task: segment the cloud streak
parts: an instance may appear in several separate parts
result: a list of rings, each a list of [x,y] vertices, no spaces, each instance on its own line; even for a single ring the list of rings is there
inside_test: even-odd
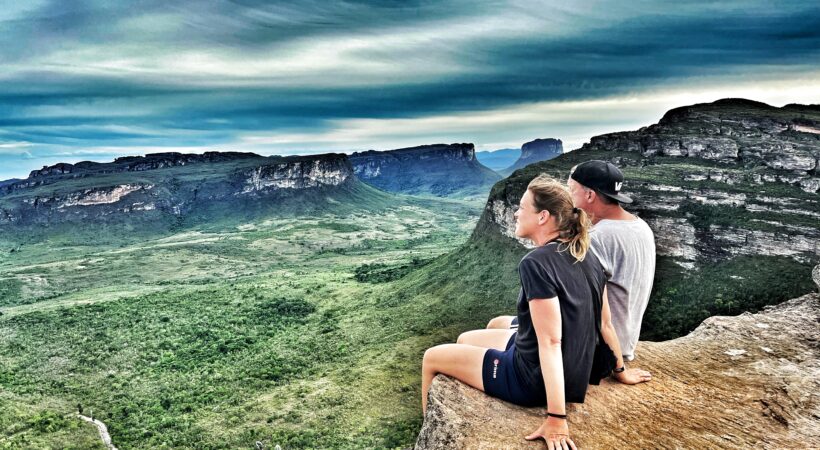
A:
[[[792,2],[775,9],[770,2],[631,2],[626,5],[603,1],[562,4],[518,2],[290,2],[286,5],[250,1],[163,2],[150,0],[135,8],[127,3],[63,1],[32,2],[0,13],[0,59],[5,67],[0,79],[0,142],[29,142],[41,157],[69,150],[116,147],[126,153],[151,148],[229,149],[249,146],[260,153],[387,148],[413,143],[474,141],[479,145],[517,146],[533,137],[555,137],[573,141],[585,133],[597,133],[645,124],[646,115],[621,114],[644,122],[613,121],[594,113],[558,116],[531,106],[622,101],[637,97],[648,106],[659,93],[684,90],[693,97],[729,86],[747,86],[731,93],[752,98],[757,85],[777,86],[788,93],[797,85],[814,94],[820,60],[820,9],[812,2]],[[767,96],[772,103],[820,102],[817,95]],[[0,178],[30,170],[22,159],[18,170],[0,169]]]

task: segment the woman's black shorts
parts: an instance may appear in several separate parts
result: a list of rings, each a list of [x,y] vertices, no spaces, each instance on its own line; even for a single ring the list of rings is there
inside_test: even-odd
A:
[[[507,344],[505,351],[493,349],[488,349],[485,353],[483,361],[482,375],[485,392],[490,395],[512,403],[524,406],[541,406],[546,405],[546,396],[542,379],[539,387],[533,387],[519,376],[514,360],[515,349],[515,334],[513,334]]]

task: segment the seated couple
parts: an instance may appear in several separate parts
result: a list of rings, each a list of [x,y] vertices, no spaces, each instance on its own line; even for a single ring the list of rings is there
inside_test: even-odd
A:
[[[566,402],[582,403],[589,385],[612,373],[621,383],[634,384],[650,380],[650,373],[637,369],[625,370],[622,350],[612,322],[606,287],[607,275],[598,258],[590,252],[590,218],[584,210],[573,206],[573,196],[565,186],[542,174],[530,182],[516,212],[516,236],[530,240],[538,246],[522,258],[518,268],[521,288],[517,304],[518,331],[500,328],[470,331],[459,336],[457,344],[445,344],[428,349],[424,356],[422,372],[422,409],[426,413],[428,390],[435,375],[440,373],[452,376],[492,396],[523,406],[547,406],[547,418],[541,427],[525,438],[532,439],[545,438],[549,448],[563,449],[576,448],[569,436],[566,418]]]

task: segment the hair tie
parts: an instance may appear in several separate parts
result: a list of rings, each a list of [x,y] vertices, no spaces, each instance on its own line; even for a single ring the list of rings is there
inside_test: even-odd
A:
[[[580,209],[576,207],[573,207],[573,214],[580,214]]]

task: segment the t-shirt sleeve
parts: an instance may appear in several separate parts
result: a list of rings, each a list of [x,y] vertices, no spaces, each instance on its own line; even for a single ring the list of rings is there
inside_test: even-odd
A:
[[[603,268],[607,281],[611,279],[613,275],[613,271],[609,263],[610,258],[601,236],[602,232],[599,231],[591,233],[591,238],[590,251],[598,260]]]
[[[551,273],[540,263],[530,258],[524,258],[519,265],[519,273],[521,284],[523,290],[527,301],[534,299],[547,299],[557,297],[557,290],[555,282]]]

